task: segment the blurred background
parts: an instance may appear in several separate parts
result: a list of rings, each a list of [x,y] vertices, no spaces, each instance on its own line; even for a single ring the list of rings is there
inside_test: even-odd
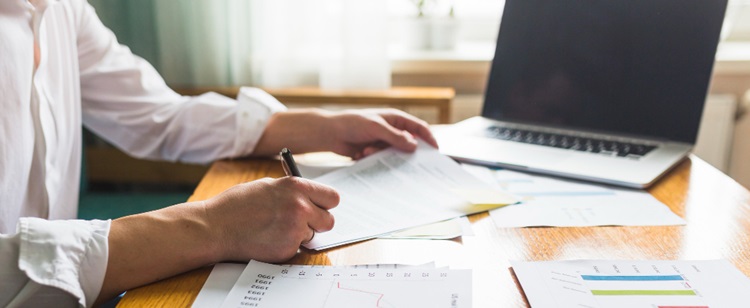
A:
[[[503,0],[272,0],[194,0],[172,1],[140,0],[89,0],[105,24],[136,54],[150,61],[172,87],[183,90],[218,89],[220,93],[230,95],[233,86],[251,86],[276,89],[311,87],[326,90],[386,90],[397,87],[453,88],[447,122],[453,123],[480,113],[485,85],[494,50],[504,4]],[[730,0],[695,154],[750,188],[750,119],[746,114],[750,104],[750,0]],[[185,201],[209,166],[141,161],[129,157],[88,132],[84,136],[85,150],[80,217],[85,218],[112,218]],[[401,106],[407,111],[433,123],[442,122],[436,109],[417,106]],[[326,108],[364,107],[322,101],[319,105]]]

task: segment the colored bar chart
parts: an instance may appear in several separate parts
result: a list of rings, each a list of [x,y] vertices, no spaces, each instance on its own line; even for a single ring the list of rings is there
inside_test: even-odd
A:
[[[685,289],[685,284],[680,284],[678,289],[602,289],[591,289],[591,293],[596,296],[683,296],[696,296],[696,292],[690,289]],[[659,282],[684,281],[683,277],[679,275],[580,275],[584,281],[597,282]],[[599,283],[598,285],[608,285]]]
[[[742,307],[747,306],[747,295],[750,291],[750,280],[726,260],[669,261],[663,260],[640,261],[627,260],[572,260],[568,261],[511,262],[513,269],[531,306],[537,308],[553,307],[660,308],[701,308]]]

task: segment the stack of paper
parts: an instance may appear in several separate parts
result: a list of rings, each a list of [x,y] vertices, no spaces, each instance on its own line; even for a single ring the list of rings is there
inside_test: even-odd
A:
[[[221,307],[471,307],[471,270],[452,270],[444,268],[436,268],[432,265],[418,266],[378,265],[344,267],[320,266],[275,265],[251,261],[239,275],[237,269],[240,265],[233,264],[228,267],[218,263],[192,307],[215,307],[222,303]],[[231,291],[226,287],[231,282]]]
[[[463,165],[464,169],[499,189],[519,196],[523,202],[490,211],[490,215],[498,227],[554,226],[562,227],[575,226],[599,226],[606,225],[639,226],[684,225],[685,220],[676,215],[665,205],[645,191],[624,189],[567,180],[500,169],[493,169],[477,166]]]
[[[380,236],[377,238],[394,239],[419,239],[444,240],[467,236],[473,236],[474,234],[470,221],[466,216],[462,216],[462,217],[407,229]]]
[[[462,169],[460,165],[428,145],[421,143],[415,153],[405,153],[392,149],[384,150],[364,159],[349,167],[330,172],[314,180],[334,187],[341,195],[341,203],[331,211],[336,221],[333,230],[318,234],[304,247],[319,250],[371,238],[405,229],[450,219],[495,208],[517,202],[517,198],[493,188]]]
[[[656,308],[669,308],[747,307],[750,290],[750,280],[726,260],[676,261],[617,261],[595,260],[574,260],[576,261],[511,262],[514,271],[531,306],[537,308],[559,307]]]

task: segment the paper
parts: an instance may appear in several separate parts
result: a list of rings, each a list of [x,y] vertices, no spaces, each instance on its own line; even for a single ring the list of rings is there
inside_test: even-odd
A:
[[[317,234],[305,247],[319,250],[375,237],[392,232],[471,214],[515,202],[515,198],[491,187],[465,171],[455,162],[428,145],[420,143],[415,153],[405,153],[392,149],[384,150],[359,161],[350,167],[330,172],[314,180],[335,187],[342,198],[339,206],[331,210],[336,222],[332,231]],[[457,191],[484,191],[482,201],[487,204],[474,205]]]
[[[511,262],[513,270],[518,279],[531,306],[536,308],[571,307],[593,308],[598,307],[616,308],[620,307],[635,308],[673,308],[744,307],[748,305],[748,294],[750,294],[750,280],[726,260],[678,261],[617,261],[595,260],[576,260],[571,261],[521,262]]]
[[[221,307],[412,307],[471,307],[471,270],[430,269],[424,268],[375,268],[359,269],[323,267],[281,266],[251,261],[240,276]]]
[[[351,158],[343,156],[330,152],[313,152],[315,153],[295,154],[294,157],[295,161],[303,177],[310,178],[315,178],[330,172],[350,166],[354,164],[354,162]]]
[[[379,238],[394,239],[424,239],[443,240],[456,238],[462,236],[469,236],[474,235],[471,224],[466,216],[448,220],[412,228],[400,231],[394,232],[390,234],[379,236]]]
[[[207,280],[204,284],[200,292],[193,303],[192,308],[214,308],[224,301],[232,288],[242,273],[247,264],[227,263],[220,263],[215,264]]]
[[[523,202],[490,211],[490,215],[497,227],[556,226],[560,227],[577,226],[602,226],[606,225],[633,226],[685,225],[685,220],[670,211],[668,207],[644,191],[621,189],[606,186],[578,182],[505,170],[498,170],[463,164],[465,170],[499,189],[504,190],[520,197]]]
[[[207,280],[204,284],[196,299],[191,307],[196,308],[213,308],[218,306],[224,302],[233,287],[245,269],[249,265],[244,263],[240,264],[236,263],[219,263],[215,264]],[[373,268],[388,269],[420,269],[418,268],[435,269],[435,263],[427,263],[429,264],[417,265],[383,264],[342,266],[324,266],[302,265],[294,265],[294,267],[301,268],[325,267],[343,269],[369,269]],[[284,266],[292,266],[290,265],[281,265]]]

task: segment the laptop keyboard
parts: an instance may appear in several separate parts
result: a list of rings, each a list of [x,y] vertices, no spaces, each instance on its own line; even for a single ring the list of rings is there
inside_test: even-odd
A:
[[[496,126],[491,126],[486,131],[486,135],[489,137],[505,140],[552,147],[595,153],[621,157],[640,158],[656,148],[656,146],[651,145],[584,137],[534,131],[512,128]]]

